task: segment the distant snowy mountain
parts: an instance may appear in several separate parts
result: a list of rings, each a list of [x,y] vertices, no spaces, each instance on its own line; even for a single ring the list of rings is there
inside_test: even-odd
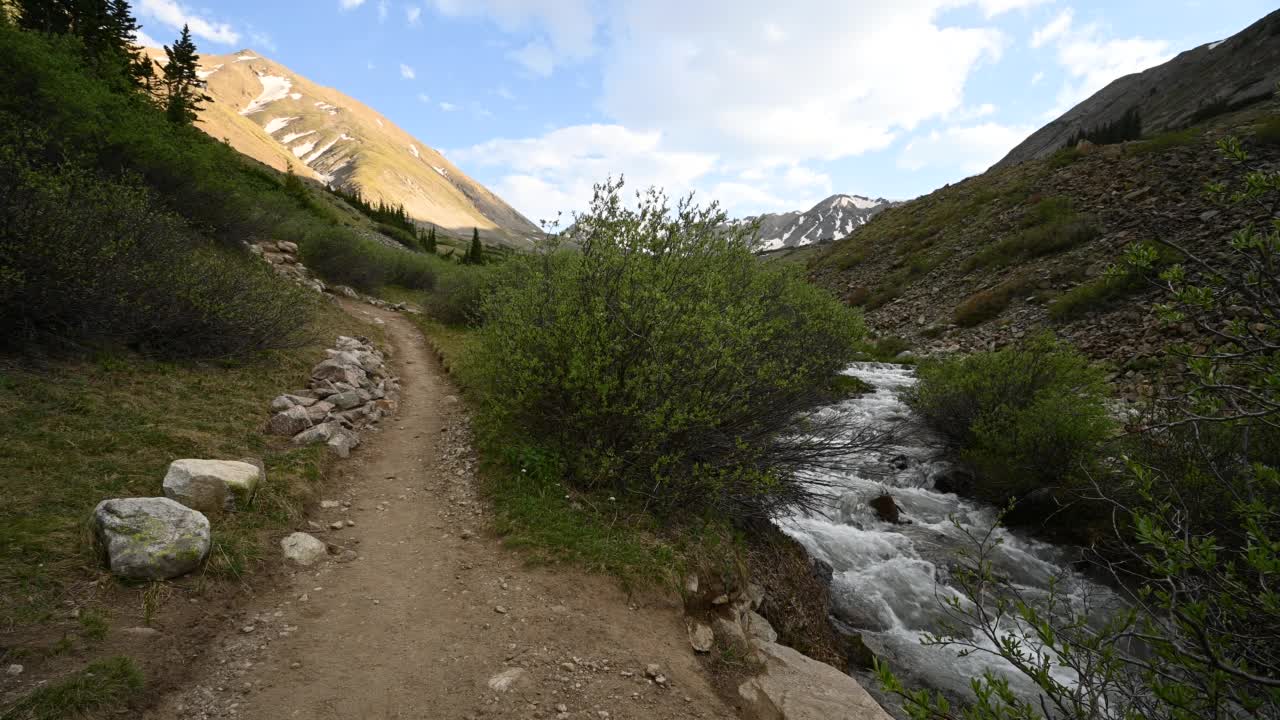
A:
[[[882,198],[873,199],[855,195],[838,194],[827,198],[807,211],[776,214],[768,214],[731,221],[732,225],[738,226],[758,222],[760,227],[757,237],[760,251],[766,251],[830,241],[846,237],[868,222],[872,217],[893,204]]]

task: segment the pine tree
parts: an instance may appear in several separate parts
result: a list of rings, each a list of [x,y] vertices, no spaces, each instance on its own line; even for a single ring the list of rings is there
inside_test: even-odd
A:
[[[192,124],[196,119],[201,103],[210,100],[202,91],[204,83],[197,74],[199,57],[188,27],[184,25],[182,32],[177,42],[171,47],[164,48],[168,61],[164,68],[165,110],[170,121],[179,124]]]
[[[470,264],[483,264],[483,247],[479,238],[478,229],[473,228],[473,237],[469,248],[464,258],[464,262]]]
[[[435,254],[437,251],[437,241],[435,229],[433,225],[428,231],[425,243],[424,248],[428,253]]]

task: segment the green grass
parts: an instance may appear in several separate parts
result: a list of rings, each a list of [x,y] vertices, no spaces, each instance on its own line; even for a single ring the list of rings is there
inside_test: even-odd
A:
[[[1203,128],[1199,127],[1188,128],[1188,129],[1166,132],[1135,144],[1130,151],[1138,155],[1162,153],[1175,148],[1187,146],[1198,142],[1203,134]]]
[[[81,633],[85,639],[95,642],[100,642],[106,638],[110,628],[109,622],[105,614],[97,610],[90,608],[82,611],[78,618],[81,628]]]
[[[70,585],[98,577],[100,565],[90,543],[89,518],[96,504],[107,497],[160,496],[162,476],[171,460],[187,457],[225,458],[260,457],[267,463],[267,479],[251,510],[224,517],[214,525],[214,548],[206,571],[215,577],[239,577],[252,570],[261,555],[260,531],[276,529],[297,516],[310,487],[319,480],[325,455],[322,448],[292,448],[284,441],[261,433],[271,397],[303,386],[310,370],[336,335],[370,331],[334,309],[326,311],[315,328],[317,342],[295,350],[275,352],[253,362],[236,365],[156,362],[128,354],[105,354],[91,360],[30,365],[10,361],[0,365],[0,411],[7,419],[0,437],[0,563],[0,626],[11,627],[53,620]]]
[[[1083,153],[1075,147],[1068,147],[1060,150],[1051,155],[1046,161],[1048,167],[1055,170],[1065,167],[1072,164],[1083,157]]]
[[[1062,198],[1047,198],[1037,203],[1025,216],[1022,229],[987,246],[966,260],[961,269],[966,273],[978,268],[999,269],[1022,261],[1065,251],[1097,238],[1101,232],[1095,220],[1090,216],[1076,213],[1072,208],[1069,200]]]
[[[1280,116],[1274,116],[1263,121],[1256,129],[1254,135],[1254,139],[1261,144],[1275,146],[1280,144]]]
[[[97,661],[66,678],[40,687],[5,710],[0,716],[0,720],[61,720],[86,716],[95,711],[117,708],[127,703],[141,691],[144,685],[143,674],[132,660],[126,657],[116,657]]]

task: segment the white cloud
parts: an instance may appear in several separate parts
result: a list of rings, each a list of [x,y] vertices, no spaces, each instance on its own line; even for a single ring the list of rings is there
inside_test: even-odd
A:
[[[422,8],[415,5],[406,6],[406,20],[410,26],[416,26],[419,24],[422,12]]]
[[[632,190],[658,184],[675,196],[693,190],[695,182],[712,171],[716,163],[716,156],[704,153],[670,151],[663,147],[663,135],[659,132],[636,132],[618,125],[593,124],[562,128],[534,138],[493,140],[448,154],[452,161],[477,166],[502,168],[505,174],[494,186],[495,191],[535,221],[554,218],[558,212],[580,210],[591,197],[592,185],[609,177],[623,175]]]
[[[138,45],[144,47],[161,48],[164,44],[149,35],[141,29],[135,32],[134,42]]]
[[[366,0],[339,0],[340,7],[344,10],[348,10],[356,8],[362,5]]]
[[[620,124],[634,128],[664,128],[679,147],[704,148],[749,164],[780,158],[795,162],[839,159],[883,148],[924,121],[962,108],[966,80],[979,63],[1000,58],[1005,38],[994,28],[941,27],[936,19],[941,11],[956,4],[953,0],[903,0],[892,4],[869,0],[852,0],[836,4],[807,0],[782,4],[769,0],[705,0],[694,4],[683,0],[634,0],[620,10],[609,26],[614,43],[604,64],[602,109]],[[787,42],[771,43],[769,37],[791,38]]]
[[[551,48],[540,42],[534,41],[517,50],[512,52],[508,55],[534,74],[545,77],[553,74],[556,64],[556,58]]]
[[[401,77],[405,79],[412,80],[416,78],[416,71],[410,66],[401,62],[399,69]]]
[[[505,85],[501,85],[493,92],[499,97],[505,100],[510,101],[515,100],[515,96]]]
[[[1168,42],[1160,40],[1151,40],[1138,36],[1127,38],[1110,38],[1102,27],[1095,23],[1076,27],[1070,8],[1059,14],[1052,22],[1034,33],[1031,41],[1032,47],[1040,47],[1052,42],[1055,48],[1057,60],[1069,77],[1058,93],[1057,107],[1047,112],[1046,117],[1055,117],[1120,77],[1144,70],[1167,61],[1171,56]]]
[[[425,93],[419,93],[417,97],[420,102],[427,103],[431,102],[430,96]]]
[[[1063,35],[1070,30],[1073,20],[1073,9],[1066,8],[1047,24],[1035,30],[1030,41],[1030,47],[1039,48]]]
[[[583,60],[594,53],[597,27],[600,21],[593,12],[593,0],[433,0],[439,14],[451,17],[486,17],[495,23],[504,33],[531,33],[536,37],[518,50],[508,55],[537,75],[550,75],[558,66]]]
[[[1038,86],[1043,80],[1046,74],[1042,71],[1038,71],[1032,76],[1031,81],[1031,86]]]
[[[377,7],[377,10],[379,22],[385,22],[388,17],[390,8],[388,0],[379,0]]]
[[[279,50],[273,39],[268,33],[255,30],[250,30],[249,35],[250,41],[253,46],[257,48],[262,48],[274,52]]]
[[[445,112],[452,112],[458,109],[457,105],[445,101],[441,101],[438,106],[441,110]]]
[[[968,174],[976,174],[986,170],[1031,133],[1035,128],[1019,126],[1006,126],[995,123],[985,123],[980,125],[951,127],[912,139],[904,148],[898,159],[898,166],[908,170],[918,170],[928,167],[958,170]]]
[[[218,44],[233,45],[239,42],[241,36],[230,24],[209,20],[184,7],[174,0],[142,0],[138,7],[139,13],[144,16],[153,18],[159,22],[178,31],[185,25],[189,26],[191,32],[195,37]]]
[[[1026,10],[1046,3],[1053,2],[1053,0],[978,0],[978,5],[988,19],[1014,10]]]

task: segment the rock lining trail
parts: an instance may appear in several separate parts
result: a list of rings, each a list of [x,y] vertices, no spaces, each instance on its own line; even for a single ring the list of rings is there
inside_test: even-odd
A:
[[[337,549],[316,567],[296,569],[277,589],[265,591],[234,616],[193,665],[185,688],[160,700],[144,718],[350,719],[607,718],[735,718],[718,698],[689,647],[678,599],[630,601],[611,578],[589,575],[572,568],[531,568],[487,532],[487,512],[471,486],[476,460],[470,447],[467,414],[418,329],[402,315],[347,301],[347,312],[384,325],[403,388],[399,415],[387,417],[350,460],[340,463],[322,502],[301,526]],[[645,674],[658,664],[663,685]]]

